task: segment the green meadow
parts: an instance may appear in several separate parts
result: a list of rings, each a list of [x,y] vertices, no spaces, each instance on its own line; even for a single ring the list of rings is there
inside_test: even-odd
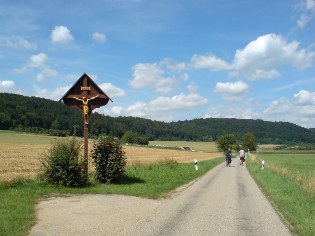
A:
[[[300,151],[292,152],[284,154],[286,153],[261,152],[257,154],[251,154],[251,158],[248,158],[247,167],[254,178],[271,202],[284,218],[286,222],[289,226],[292,232],[298,235],[315,235],[315,151]],[[261,169],[261,160],[265,160],[265,168]]]

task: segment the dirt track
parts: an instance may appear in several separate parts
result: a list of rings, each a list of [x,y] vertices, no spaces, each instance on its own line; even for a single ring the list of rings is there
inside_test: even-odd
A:
[[[245,166],[240,166],[234,161],[231,167],[227,167],[223,164],[219,165],[197,181],[174,194],[170,199],[152,200],[126,196],[114,195],[87,195],[46,199],[37,206],[38,215],[38,224],[31,230],[30,235],[278,235],[291,235],[281,218],[266,199],[250,176]]]

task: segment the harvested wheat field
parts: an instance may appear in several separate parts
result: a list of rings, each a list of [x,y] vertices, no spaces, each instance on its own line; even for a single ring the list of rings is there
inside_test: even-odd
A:
[[[40,162],[40,158],[43,153],[48,151],[51,146],[51,141],[55,139],[55,137],[46,136],[29,134],[5,133],[0,133],[0,181],[6,181],[19,178],[19,177],[32,178],[36,177],[40,172],[41,165]],[[128,165],[141,164],[150,164],[173,160],[179,162],[193,162],[195,158],[199,161],[221,157],[223,153],[212,153],[194,152],[151,148],[130,146],[124,146]],[[89,170],[93,172],[93,167],[91,161],[89,161]],[[93,143],[89,142],[89,149],[92,150]]]
[[[38,144],[16,143],[15,144],[9,143],[0,143],[0,181],[4,181],[15,179],[20,177],[33,178],[39,173],[40,165],[39,156],[51,146],[48,144]]]
[[[179,162],[194,162],[195,157],[199,161],[211,159],[221,157],[224,155],[220,152],[212,153],[196,152],[186,151],[174,150],[160,149],[156,149],[141,147],[125,146],[124,149],[126,153],[128,164],[149,164],[166,161],[173,160]]]

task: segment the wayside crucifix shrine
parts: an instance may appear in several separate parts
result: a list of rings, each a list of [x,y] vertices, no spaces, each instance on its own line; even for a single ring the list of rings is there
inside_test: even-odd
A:
[[[88,131],[89,117],[92,111],[93,110],[107,104],[109,100],[112,101],[96,84],[88,75],[84,73],[78,80],[59,101],[63,101],[64,104],[72,108],[79,110],[82,114],[84,118],[84,153],[85,169],[87,174],[88,168]]]

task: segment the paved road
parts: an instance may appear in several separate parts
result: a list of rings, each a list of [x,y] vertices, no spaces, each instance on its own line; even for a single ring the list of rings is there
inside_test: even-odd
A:
[[[142,220],[135,228],[124,235],[210,235],[261,235],[265,236],[276,235],[292,235],[287,228],[280,217],[272,207],[260,190],[249,174],[245,166],[240,166],[235,159],[231,167],[227,167],[223,164],[218,166],[173,199],[167,200],[157,208],[151,216]]]
[[[251,235],[259,236],[274,235],[279,236],[291,234],[279,216],[266,199],[250,176],[245,166],[240,166],[235,159],[230,167],[226,167],[223,163],[212,170],[189,186],[184,188],[168,199],[158,200],[153,200],[127,196],[115,195],[87,195],[67,197],[55,197],[41,201],[37,208],[38,223],[31,230],[30,235],[35,236],[50,235],[121,235],[125,236],[172,235],[180,236],[191,235],[197,236],[222,235]]]

